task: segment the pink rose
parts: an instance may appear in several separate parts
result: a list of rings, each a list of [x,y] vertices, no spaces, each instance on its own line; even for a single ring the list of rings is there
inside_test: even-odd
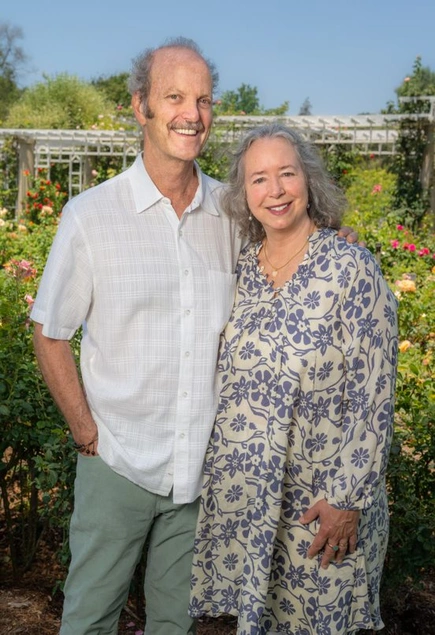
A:
[[[430,250],[429,249],[425,247],[425,248],[420,249],[419,254],[419,256],[425,256],[430,254]]]

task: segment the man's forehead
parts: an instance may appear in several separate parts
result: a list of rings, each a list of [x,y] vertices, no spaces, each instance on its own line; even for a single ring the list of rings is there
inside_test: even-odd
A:
[[[175,76],[190,74],[192,72],[197,77],[199,73],[203,70],[212,84],[210,72],[206,63],[202,57],[194,51],[187,49],[173,47],[169,47],[155,51],[151,72],[151,76],[152,84],[162,84],[172,83]]]

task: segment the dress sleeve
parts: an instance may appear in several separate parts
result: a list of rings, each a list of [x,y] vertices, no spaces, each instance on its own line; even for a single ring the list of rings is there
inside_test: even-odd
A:
[[[37,295],[31,314],[31,319],[43,325],[43,334],[49,338],[68,340],[72,338],[75,332],[86,318],[92,299],[92,256],[85,233],[71,203],[64,207],[60,224],[57,232],[42,276]]]
[[[354,261],[353,277],[345,292],[340,305],[344,367],[343,398],[337,398],[336,408],[342,408],[342,422],[340,450],[332,472],[332,485],[327,499],[330,504],[341,509],[354,510],[365,509],[371,506],[376,488],[384,481],[393,429],[394,398],[397,358],[397,303],[372,256],[367,250],[357,249]]]

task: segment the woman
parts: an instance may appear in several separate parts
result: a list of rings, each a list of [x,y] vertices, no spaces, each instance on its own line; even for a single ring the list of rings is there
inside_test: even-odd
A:
[[[293,131],[275,123],[250,132],[242,142],[232,167],[223,205],[251,242],[241,254],[238,267],[239,284],[233,313],[222,337],[219,361],[220,404],[207,456],[194,556],[190,613],[196,615],[238,614],[238,634],[344,635],[362,629],[380,629],[383,625],[379,611],[379,583],[387,544],[388,522],[385,474],[392,429],[394,384],[397,347],[396,302],[370,252],[336,237],[345,199],[328,177],[314,148]]]

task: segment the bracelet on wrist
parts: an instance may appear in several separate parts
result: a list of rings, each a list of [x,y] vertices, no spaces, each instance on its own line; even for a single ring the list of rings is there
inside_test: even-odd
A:
[[[95,456],[96,454],[94,447],[94,445],[98,439],[98,435],[96,435],[91,441],[85,444],[79,444],[75,442],[73,444],[74,449],[78,452],[82,454],[90,455]]]

